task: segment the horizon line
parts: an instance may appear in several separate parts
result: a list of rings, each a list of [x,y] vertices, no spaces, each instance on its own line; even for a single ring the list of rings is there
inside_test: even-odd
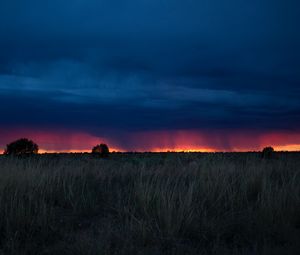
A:
[[[139,151],[121,151],[113,150],[109,153],[116,154],[137,153],[188,153],[260,153],[263,151],[261,150],[216,150],[212,151],[200,150],[165,150],[157,151],[159,150]],[[92,152],[91,151],[81,150],[67,150],[55,151],[51,150],[49,151],[43,150],[43,151],[36,153],[41,155],[46,154],[92,154]],[[290,152],[299,153],[300,151],[300,150],[274,150],[274,152]],[[4,150],[0,150],[0,155],[4,155]]]

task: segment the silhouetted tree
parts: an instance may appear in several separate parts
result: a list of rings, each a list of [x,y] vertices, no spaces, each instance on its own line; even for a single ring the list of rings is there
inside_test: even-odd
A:
[[[107,145],[105,144],[101,144],[99,145],[95,145],[97,146],[93,147],[92,152],[92,154],[97,155],[99,155],[101,157],[108,157],[109,153],[109,149]]]
[[[30,140],[26,138],[22,138],[7,144],[4,154],[9,155],[24,155],[37,154],[39,148],[37,144]]]
[[[269,146],[270,147],[265,147],[262,151],[262,158],[270,159],[270,158],[274,157],[274,148]]]

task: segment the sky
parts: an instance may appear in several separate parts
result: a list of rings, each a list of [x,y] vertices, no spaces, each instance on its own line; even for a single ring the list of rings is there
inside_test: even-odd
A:
[[[112,150],[127,151],[163,151],[172,150],[235,151],[258,150],[269,145],[281,150],[300,150],[300,2],[296,0],[255,0],[249,1],[231,0],[65,0],[0,0],[0,150],[8,143],[20,137],[26,137],[38,143],[42,151],[89,151],[96,144],[106,142]]]

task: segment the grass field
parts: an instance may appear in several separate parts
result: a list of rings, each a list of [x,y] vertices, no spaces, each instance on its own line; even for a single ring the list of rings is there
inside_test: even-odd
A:
[[[21,158],[0,156],[0,254],[24,254],[37,255],[64,254],[68,255],[137,254],[248,254],[300,254],[300,153],[277,153],[273,159],[262,159],[258,153],[155,153],[136,154],[112,154],[109,159],[96,158],[88,154],[52,154]]]

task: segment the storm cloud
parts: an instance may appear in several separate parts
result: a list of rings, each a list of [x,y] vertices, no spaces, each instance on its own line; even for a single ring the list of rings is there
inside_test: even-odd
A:
[[[135,134],[146,132],[175,132],[179,130],[229,132],[254,130],[258,132],[297,132],[300,128],[300,51],[299,13],[300,5],[297,0],[255,0],[248,2],[233,0],[188,0],[184,1],[170,0],[133,0],[129,1],[113,0],[107,1],[85,0],[48,1],[26,0],[2,0],[0,5],[0,98],[2,106],[0,124],[3,129],[26,128],[57,130],[66,129],[87,133],[96,137],[108,137],[121,147],[131,149],[139,143],[131,141]]]

